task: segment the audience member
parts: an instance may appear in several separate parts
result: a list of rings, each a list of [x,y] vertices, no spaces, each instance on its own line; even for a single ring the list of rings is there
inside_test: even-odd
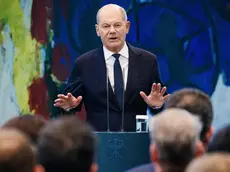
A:
[[[200,155],[204,153],[204,149],[203,145],[199,139],[200,134],[202,126],[198,118],[185,110],[176,108],[168,109],[153,117],[151,121],[151,138],[150,153],[152,164],[147,165],[132,169],[128,172],[172,172],[183,172],[188,163],[195,157]]]
[[[21,133],[17,130],[9,129],[0,129],[0,172],[44,172],[44,170],[40,165],[36,165],[35,155],[33,151],[30,143],[26,136]]]
[[[203,143],[206,148],[213,134],[213,130],[214,130],[211,124],[212,124],[213,118],[213,109],[211,101],[209,96],[205,93],[197,89],[189,88],[185,88],[175,92],[171,95],[166,103],[166,108],[179,108],[184,109],[193,114],[199,117],[203,125],[201,133],[200,138]]]
[[[41,131],[39,136],[38,145],[38,162],[45,168],[46,172],[97,172],[97,164],[94,162],[95,146],[96,143],[95,136],[90,126],[84,122],[79,120],[75,117],[65,116],[53,121],[48,122],[48,123]]]
[[[193,160],[188,166],[186,170],[186,172],[229,172],[230,170],[230,155],[228,154],[218,153],[215,153],[211,154],[207,154],[199,158]]]
[[[26,114],[24,115],[17,116],[7,121],[2,127],[5,128],[14,128],[19,130],[25,134],[30,140],[33,145],[35,145],[37,144],[38,134],[41,128],[46,124],[46,120],[39,116]]]

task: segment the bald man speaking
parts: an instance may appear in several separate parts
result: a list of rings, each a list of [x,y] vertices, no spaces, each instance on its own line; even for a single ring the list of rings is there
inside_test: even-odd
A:
[[[166,87],[163,87],[159,74],[158,65],[156,56],[149,52],[139,48],[134,47],[127,42],[126,41],[126,35],[128,34],[130,27],[130,23],[127,19],[126,11],[121,7],[115,4],[108,4],[99,9],[96,16],[97,22],[95,26],[97,35],[100,37],[103,45],[82,55],[76,59],[74,66],[66,87],[64,94],[59,94],[57,99],[55,101],[54,106],[59,107],[67,111],[72,112],[81,110],[81,106],[84,101],[87,114],[87,121],[93,126],[96,131],[136,131],[136,115],[141,114],[146,114],[147,106],[155,113],[160,111],[165,101],[170,95],[166,93]]]

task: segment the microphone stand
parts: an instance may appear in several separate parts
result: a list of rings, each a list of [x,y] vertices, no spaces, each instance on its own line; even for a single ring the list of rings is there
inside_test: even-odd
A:
[[[124,69],[125,71],[124,67],[122,70],[123,80],[123,87],[122,102],[122,119],[121,123],[122,121],[121,126],[121,132],[124,132],[124,114],[125,100],[125,89],[126,91],[125,86],[125,76],[124,72],[125,74]]]
[[[110,132],[110,118],[109,111],[110,113],[109,108],[110,108],[109,101],[109,79],[108,72],[108,68],[106,68],[106,97],[107,95],[106,100],[106,104],[107,108],[106,106],[107,110],[107,132]]]

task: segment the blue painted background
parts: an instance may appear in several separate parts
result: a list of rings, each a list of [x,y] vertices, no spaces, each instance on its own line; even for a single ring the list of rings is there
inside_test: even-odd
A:
[[[157,55],[162,79],[167,86],[170,93],[184,87],[193,87],[201,89],[212,97],[215,111],[215,118],[214,125],[218,127],[230,121],[229,116],[230,112],[228,106],[228,102],[230,103],[228,96],[230,80],[230,67],[229,69],[230,59],[229,51],[230,45],[230,1],[224,0],[172,0],[118,0],[114,1],[110,0],[68,0],[67,11],[67,19],[64,19],[60,5],[60,0],[56,0],[55,5],[56,17],[54,31],[55,34],[54,41],[63,43],[69,46],[72,59],[73,60],[82,53],[99,46],[101,43],[95,32],[95,19],[96,11],[103,5],[109,3],[116,3],[124,7],[128,14],[128,18],[131,22],[131,30],[126,39],[132,44],[148,50]]]

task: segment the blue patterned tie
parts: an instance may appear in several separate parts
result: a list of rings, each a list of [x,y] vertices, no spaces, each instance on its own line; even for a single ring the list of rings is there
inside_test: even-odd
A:
[[[118,102],[120,106],[121,109],[122,107],[123,100],[124,88],[123,78],[121,66],[119,60],[120,54],[113,54],[113,57],[115,57],[114,68],[114,92],[116,96]]]

